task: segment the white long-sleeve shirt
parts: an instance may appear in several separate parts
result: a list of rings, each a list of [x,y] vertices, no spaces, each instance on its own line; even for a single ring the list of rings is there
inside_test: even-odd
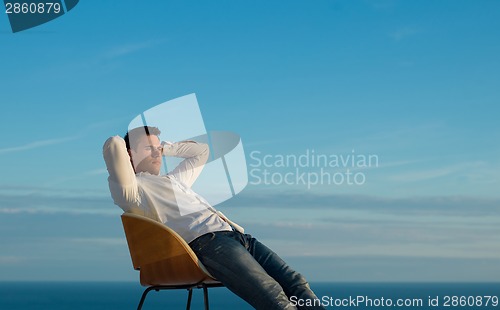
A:
[[[218,231],[228,231],[233,230],[224,217],[216,213],[215,209],[204,199],[192,190],[191,186],[195,182],[208,158],[209,150],[207,145],[191,141],[184,141],[171,144],[164,144],[163,155],[185,158],[174,170],[166,175],[155,175],[145,172],[135,174],[123,139],[117,135],[108,139],[103,146],[103,155],[109,174],[108,181],[111,194],[115,204],[125,211],[142,215],[163,223],[178,233],[187,243],[206,233]]]

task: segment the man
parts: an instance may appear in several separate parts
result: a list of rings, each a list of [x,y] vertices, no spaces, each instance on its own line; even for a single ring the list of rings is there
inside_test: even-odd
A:
[[[130,130],[124,139],[117,136],[109,138],[103,146],[103,153],[109,174],[108,182],[112,197],[115,203],[125,211],[143,215],[163,223],[178,233],[190,246],[208,271],[229,289],[257,309],[267,310],[280,309],[298,309],[288,300],[292,296],[304,300],[317,298],[302,275],[293,270],[276,254],[250,235],[244,234],[241,228],[216,211],[205,199],[193,191],[191,187],[201,172],[208,158],[209,150],[207,145],[193,141],[185,141],[174,143],[160,142],[158,128],[145,126]],[[165,175],[159,175],[163,156],[172,156],[185,158],[173,171]],[[319,306],[300,309],[325,309]]]

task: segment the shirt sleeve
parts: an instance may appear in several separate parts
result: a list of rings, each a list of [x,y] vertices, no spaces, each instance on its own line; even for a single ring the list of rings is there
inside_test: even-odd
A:
[[[200,174],[204,167],[204,164],[207,162],[209,154],[209,148],[207,144],[195,142],[196,141],[183,141],[179,142],[173,143],[164,142],[163,144],[164,148],[163,155],[185,158],[174,170],[169,173],[169,175],[173,176],[179,181],[183,183],[188,187],[192,186]]]
[[[108,180],[111,195],[115,203],[119,206],[126,212],[132,212],[132,208],[139,206],[139,197],[136,177],[126,148],[125,141],[120,136],[113,136],[106,141],[103,147],[103,155],[109,175]]]

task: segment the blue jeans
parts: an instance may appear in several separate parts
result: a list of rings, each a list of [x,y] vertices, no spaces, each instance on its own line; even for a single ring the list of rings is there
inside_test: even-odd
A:
[[[207,270],[230,290],[258,310],[307,309],[325,309],[321,306],[311,307],[296,307],[288,300],[292,296],[304,300],[308,299],[313,300],[317,298],[302,275],[292,269],[275,253],[250,235],[232,231],[219,231],[221,232],[210,233],[200,236],[189,244]]]

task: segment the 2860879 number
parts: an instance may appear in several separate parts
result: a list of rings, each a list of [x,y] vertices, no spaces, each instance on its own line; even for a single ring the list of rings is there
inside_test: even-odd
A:
[[[53,13],[57,14],[61,12],[61,4],[59,3],[48,2],[44,3],[38,3],[14,2],[12,3],[9,2],[5,3],[6,9],[6,14],[49,14]]]
[[[478,307],[485,306],[483,307],[491,306],[495,307],[499,305],[499,300],[498,296],[444,296],[443,301],[443,306],[448,307]]]

